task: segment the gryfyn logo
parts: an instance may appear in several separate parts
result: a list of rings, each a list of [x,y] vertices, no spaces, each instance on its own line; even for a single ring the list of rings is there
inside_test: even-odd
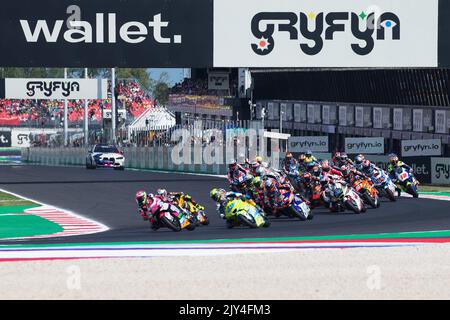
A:
[[[375,44],[375,40],[385,40],[386,36],[386,30],[390,30],[392,40],[400,40],[400,20],[398,16],[391,12],[377,13],[377,19],[374,13],[367,13],[363,10],[361,13],[349,12],[334,12],[326,13],[322,12],[318,13],[312,12],[306,13],[302,12],[298,13],[290,12],[260,12],[253,16],[251,23],[251,31],[256,40],[251,46],[254,52],[259,55],[264,56],[269,54],[274,50],[276,41],[274,35],[275,31],[288,33],[290,40],[300,40],[300,49],[303,53],[311,56],[319,54],[323,48],[324,41],[332,41],[337,32],[346,32],[349,27],[351,33],[358,43],[354,43],[350,44],[352,51],[361,56],[370,54],[374,48]],[[300,39],[300,34],[305,40],[304,44]],[[360,44],[362,40],[365,44]]]
[[[163,29],[168,27],[170,21],[163,21],[161,13],[154,15],[152,20],[145,23],[137,21],[129,21],[119,25],[117,23],[117,13],[96,13],[94,25],[89,22],[79,19],[75,19],[71,16],[67,18],[67,23],[64,28],[64,19],[49,22],[46,20],[28,21],[30,20],[20,20],[20,24],[27,42],[36,43],[41,39],[48,43],[56,43],[60,38],[61,33],[63,33],[63,39],[69,43],[116,43],[119,38],[126,43],[137,44],[146,40],[150,34],[157,43],[164,44],[168,44],[173,43],[178,44],[182,43],[182,35],[174,35],[173,38],[163,36]]]

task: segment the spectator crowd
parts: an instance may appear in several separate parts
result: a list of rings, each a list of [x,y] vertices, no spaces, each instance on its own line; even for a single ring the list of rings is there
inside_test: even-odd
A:
[[[63,120],[64,101],[58,100],[22,100],[0,99],[0,126],[19,126],[22,124],[38,126],[44,126],[54,122],[59,123]],[[153,107],[155,103],[141,88],[138,82],[134,81],[120,81],[117,86],[117,95],[127,111],[127,117],[135,118],[142,114],[148,108]],[[111,109],[111,99],[102,100],[98,99],[96,100],[88,100],[88,117],[90,121],[100,122],[102,118],[102,110],[106,110]],[[68,118],[69,122],[82,122],[84,117],[84,100],[68,100]]]

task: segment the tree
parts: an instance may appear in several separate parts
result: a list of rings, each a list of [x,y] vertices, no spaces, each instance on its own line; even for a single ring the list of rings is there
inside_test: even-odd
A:
[[[168,72],[162,72],[160,75],[158,80],[154,81],[154,84],[152,92],[154,97],[158,100],[160,104],[164,105],[168,103],[169,97],[169,93],[170,89],[169,84],[169,77],[167,73]]]

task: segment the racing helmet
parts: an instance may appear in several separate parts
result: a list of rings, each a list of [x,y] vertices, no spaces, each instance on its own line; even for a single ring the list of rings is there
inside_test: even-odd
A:
[[[322,170],[326,172],[330,171],[330,168],[328,160],[323,160],[321,164]]]
[[[266,180],[264,184],[264,189],[265,187],[266,192],[274,192],[276,188],[275,187],[275,183],[271,179],[267,179],[269,180]]]
[[[262,188],[263,184],[261,177],[254,177],[252,181],[253,188],[254,187],[259,189]]]
[[[389,162],[393,165],[397,165],[397,164],[399,160],[397,155],[392,153],[393,154],[389,154],[388,159],[389,157]]]
[[[313,173],[317,173],[320,172],[320,168],[318,164],[317,163],[313,163],[312,165],[312,169],[311,167]]]
[[[137,202],[139,206],[145,205],[147,202],[147,193],[143,190],[141,190],[137,192],[135,197],[136,201]]]
[[[230,160],[229,166],[228,164],[229,169],[233,169],[234,170],[237,166],[237,162],[234,158],[231,162]]]
[[[158,189],[156,193],[157,193],[157,195],[165,197],[167,197],[168,194],[166,189]]]
[[[253,175],[257,175],[258,171],[258,170],[261,166],[261,164],[259,162],[255,161],[251,163],[251,172]]]
[[[340,160],[345,162],[348,161],[348,156],[345,152],[341,152],[340,155]]]
[[[305,153],[306,157],[311,157],[312,155],[312,151],[311,150],[307,150]]]
[[[260,156],[256,156],[254,160],[254,161],[260,163],[258,164],[262,164],[263,160],[264,159]]]
[[[364,157],[361,155],[357,155],[354,159],[354,161],[356,165],[360,165],[363,164],[364,160]]]
[[[364,160],[362,164],[363,168],[369,168],[371,164],[372,163],[368,160]]]
[[[303,182],[310,183],[312,179],[312,175],[308,172],[305,172],[302,177],[302,179],[305,181]]]
[[[184,199],[189,201],[192,200],[192,196],[188,195],[190,194],[187,194],[183,195],[183,197]]]
[[[286,160],[291,160],[293,157],[292,153],[290,152],[286,152],[285,157]]]
[[[224,189],[213,188],[210,193],[210,196],[214,201],[219,202],[224,194],[226,193]]]
[[[300,162],[304,162],[306,158],[305,152],[304,154],[302,151],[302,154],[301,152],[298,158],[298,159]]]

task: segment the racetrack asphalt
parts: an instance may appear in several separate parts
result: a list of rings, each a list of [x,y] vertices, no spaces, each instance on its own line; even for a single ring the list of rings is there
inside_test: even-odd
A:
[[[394,204],[383,199],[380,209],[369,209],[366,213],[359,215],[348,213],[330,213],[324,208],[314,209],[315,216],[313,220],[304,222],[294,219],[283,218],[271,219],[272,224],[269,228],[257,229],[239,228],[227,229],[224,222],[216,213],[215,204],[209,197],[209,191],[214,187],[227,188],[227,180],[220,177],[170,173],[160,173],[145,171],[115,171],[106,169],[88,170],[82,167],[57,167],[43,166],[9,165],[0,167],[0,188],[7,190],[32,199],[69,210],[102,223],[109,227],[109,231],[89,235],[20,241],[0,241],[0,244],[25,243],[63,243],[152,241],[245,238],[293,237],[306,236],[339,235],[397,232],[444,230],[450,229],[450,202],[425,199],[401,198]],[[173,232],[167,229],[152,231],[149,226],[138,214],[134,197],[137,190],[143,189],[149,192],[155,192],[157,188],[164,188],[169,191],[183,191],[190,194],[199,202],[204,205],[211,221],[210,226],[201,226],[192,231]]]

